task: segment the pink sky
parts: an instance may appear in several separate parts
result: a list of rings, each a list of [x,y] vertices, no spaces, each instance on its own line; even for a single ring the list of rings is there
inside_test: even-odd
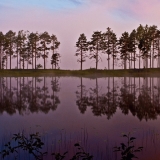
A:
[[[77,57],[74,56],[76,51],[75,44],[78,38],[81,33],[85,33],[89,41],[93,31],[100,31],[105,32],[106,28],[109,27],[119,36],[125,31],[131,32],[132,30],[137,28],[140,24],[157,25],[159,29],[160,23],[159,17],[160,13],[160,0],[59,0],[62,4],[58,4],[57,0],[52,0],[47,0],[41,5],[35,3],[34,5],[28,1],[28,4],[22,2],[18,5],[13,2],[13,0],[1,0],[0,5],[0,30],[5,33],[10,30],[17,31],[22,30],[37,31],[40,33],[46,31],[55,34],[61,43],[59,50],[61,55],[61,59],[60,68],[65,69],[79,69],[80,65],[77,62]],[[91,60],[87,60],[84,64],[85,68],[95,67],[95,63]],[[107,61],[105,56],[101,56],[104,58],[99,67],[103,69],[107,66]],[[70,7],[70,6],[74,4],[74,7]],[[40,3],[44,0],[39,0]],[[67,3],[65,4],[61,2]],[[46,4],[50,4],[50,6]]]

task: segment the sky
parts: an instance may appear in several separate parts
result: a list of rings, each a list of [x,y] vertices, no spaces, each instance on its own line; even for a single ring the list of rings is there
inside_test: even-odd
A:
[[[41,33],[45,31],[49,32],[51,34],[55,34],[61,43],[59,49],[59,53],[61,54],[60,69],[80,69],[80,65],[77,61],[77,57],[75,56],[76,50],[75,45],[80,35],[80,34],[84,33],[89,41],[94,31],[100,31],[105,32],[107,27],[109,27],[120,37],[122,33],[126,31],[130,32],[135,29],[140,25],[138,24],[147,25],[156,25],[160,28],[160,19],[159,21],[160,13],[160,0],[0,0],[0,29],[4,34],[10,30],[16,31],[23,30],[33,32],[37,31]],[[84,64],[84,68],[95,67],[95,62],[92,60],[87,60]],[[107,65],[107,60],[106,56],[102,56],[103,61],[99,63],[99,68],[104,69]],[[50,63],[50,60],[47,61]]]

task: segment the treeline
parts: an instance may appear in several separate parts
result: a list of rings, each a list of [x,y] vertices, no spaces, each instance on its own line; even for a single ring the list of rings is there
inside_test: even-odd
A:
[[[11,30],[4,34],[0,31],[0,69],[7,69],[8,64],[9,62],[9,69],[12,69],[12,59],[15,58],[16,60],[16,68],[19,69],[28,69],[30,64],[32,69],[37,69],[42,68],[46,69],[46,60],[49,56],[50,50],[52,54],[50,57],[51,57],[51,65],[53,70],[53,66],[56,70],[59,61],[60,55],[57,51],[59,47],[60,43],[57,38],[54,34],[50,35],[46,32],[39,34],[38,32],[34,33],[32,32],[20,30],[17,34]],[[37,64],[37,59],[41,59],[39,58],[43,59],[43,67],[42,64]]]
[[[86,60],[86,56],[90,59],[94,59],[96,64],[96,69],[98,68],[98,64],[102,59],[100,56],[101,53],[107,55],[107,60],[108,66],[107,64],[108,69],[114,69],[114,66],[117,65],[121,66],[125,69],[130,68],[128,69],[135,68],[155,68],[155,67],[159,68],[160,66],[160,32],[155,25],[151,26],[146,25],[146,26],[139,25],[138,29],[134,29],[131,33],[126,32],[122,33],[121,37],[118,39],[115,33],[108,27],[106,31],[107,32],[102,33],[101,31],[97,31],[93,33],[90,41],[87,41],[85,34],[81,34],[77,42],[76,43],[77,50],[76,52],[76,56],[79,56],[78,62],[80,62],[81,66],[81,71],[82,69],[82,65]],[[157,66],[155,66],[155,60],[157,60]],[[141,61],[143,61],[143,66],[141,65]]]
[[[115,65],[121,66],[125,69],[138,68],[160,68],[160,32],[155,25],[151,26],[146,25],[146,26],[139,25],[138,29],[134,29],[131,33],[125,32],[118,38],[111,28],[107,28],[106,32],[96,31],[92,34],[90,41],[88,41],[84,33],[80,35],[76,44],[77,51],[75,55],[79,57],[77,61],[82,65],[80,67],[82,71],[83,62],[85,62],[87,58],[95,60],[95,68],[98,69],[98,65],[101,60],[102,62],[101,54],[106,54],[107,56],[106,67],[109,69],[114,69]],[[10,30],[6,34],[0,33],[0,69],[8,69],[7,67],[12,70],[12,59],[16,59],[16,69],[27,69],[31,68],[33,69],[37,69],[41,68],[46,69],[46,62],[47,58],[51,57],[50,61],[51,67],[56,69],[58,66],[60,58],[60,53],[59,55],[58,50],[60,43],[57,38],[54,34],[50,35],[46,32],[40,34],[22,30],[17,33]],[[38,59],[43,59],[43,64],[37,64]],[[143,67],[141,62],[143,61]],[[49,52],[51,54],[49,57]]]

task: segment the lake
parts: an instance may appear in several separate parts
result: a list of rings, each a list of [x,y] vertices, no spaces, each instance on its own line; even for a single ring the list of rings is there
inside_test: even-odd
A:
[[[127,143],[126,138],[121,136],[124,134],[129,134],[135,138],[134,143],[135,148],[142,146],[144,147],[142,151],[134,154],[141,160],[160,160],[160,81],[160,77],[115,77],[95,78],[73,77],[0,77],[0,127],[1,151],[6,142],[10,141],[14,133],[23,132],[27,134],[38,132],[40,133],[42,140],[45,144],[42,150],[49,152],[43,159],[54,159],[51,153],[56,152],[65,153],[63,152],[68,151],[66,159],[70,159],[75,152],[74,144],[78,142],[83,146],[84,150],[92,155],[94,160],[120,160],[120,152],[113,152],[115,146],[119,146],[122,142]],[[26,153],[20,153],[17,157],[17,159],[35,159]],[[14,155],[10,155],[5,158],[8,159],[13,159]]]

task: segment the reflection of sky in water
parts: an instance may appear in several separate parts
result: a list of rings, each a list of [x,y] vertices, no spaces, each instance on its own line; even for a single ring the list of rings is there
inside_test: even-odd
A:
[[[38,130],[41,132],[47,131],[48,138],[54,139],[54,137],[58,137],[60,130],[64,129],[66,133],[66,137],[69,137],[70,133],[74,137],[76,133],[78,137],[82,137],[79,135],[85,127],[88,137],[88,143],[93,144],[91,148],[98,144],[101,148],[107,140],[109,142],[108,146],[110,149],[110,151],[115,144],[119,144],[119,143],[124,140],[120,137],[123,132],[137,131],[132,134],[137,138],[136,145],[144,145],[146,151],[150,151],[150,153],[144,153],[148,156],[158,156],[154,152],[160,144],[158,138],[155,144],[152,140],[153,136],[152,129],[156,133],[160,132],[159,124],[160,120],[159,115],[156,120],[139,120],[136,115],[134,117],[130,111],[128,115],[123,114],[121,109],[117,107],[116,113],[112,115],[110,119],[108,120],[106,115],[97,116],[93,116],[92,109],[94,107],[88,106],[84,114],[81,114],[76,103],[77,98],[76,95],[76,91],[81,89],[79,87],[82,79],[74,77],[63,77],[57,78],[59,84],[60,90],[56,94],[59,98],[60,102],[57,107],[55,111],[49,111],[46,115],[41,111],[31,113],[28,109],[20,116],[17,110],[17,113],[11,116],[4,112],[0,117],[0,125],[1,129],[0,134],[2,138],[7,133],[11,134],[15,133],[23,129],[28,132]],[[154,85],[158,87],[157,78],[150,78],[146,79],[140,78],[135,78],[136,88],[136,93],[138,97],[140,90],[138,89],[140,81],[140,88],[144,85],[148,84],[148,87],[152,86],[151,90],[152,92],[151,96],[156,95],[158,91],[154,87]],[[98,78],[97,82],[99,89],[99,96],[108,92],[111,92],[113,88],[113,77],[108,78]],[[87,88],[85,89],[88,90],[87,94],[89,95],[89,90],[96,87],[96,79],[82,78],[83,85]],[[124,78],[114,78],[114,84],[116,88],[118,94],[119,94],[124,83]],[[45,85],[48,89],[47,94],[50,95],[53,93],[51,86],[52,77],[45,77]],[[134,78],[126,78],[125,81],[127,85],[126,87],[134,84]],[[11,78],[12,89],[17,87],[17,83],[15,78]],[[37,87],[43,88],[44,82],[44,77],[41,77],[42,81],[37,83]],[[24,78],[24,84],[32,80],[32,77]],[[10,90],[10,80],[11,79],[7,78],[7,83],[5,83]],[[33,79],[33,88],[35,84],[35,78]],[[20,83],[20,79],[18,79],[18,86]],[[23,83],[23,78],[21,78],[21,83]],[[51,137],[51,132],[55,136]],[[131,92],[131,88],[127,89]],[[48,97],[47,100],[51,100]],[[133,93],[133,87],[132,90]]]

